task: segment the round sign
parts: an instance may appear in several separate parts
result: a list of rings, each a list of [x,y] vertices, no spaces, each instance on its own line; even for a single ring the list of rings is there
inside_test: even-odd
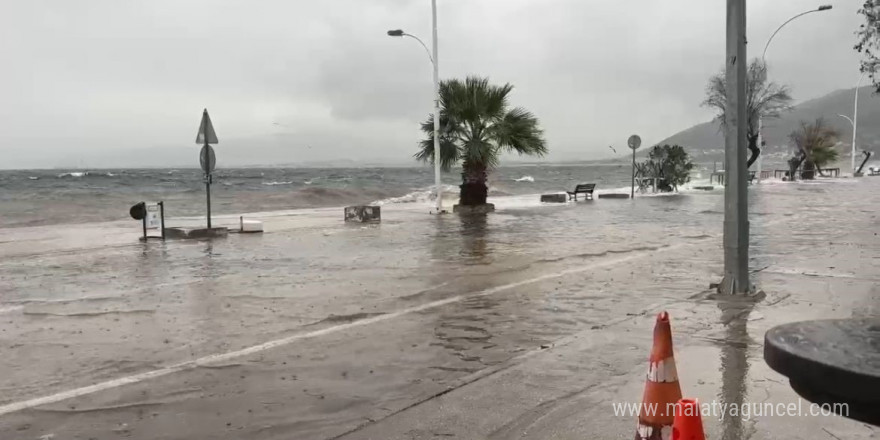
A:
[[[628,140],[628,145],[631,149],[635,150],[639,148],[641,144],[641,138],[637,135],[632,135]]]
[[[215,154],[213,149],[210,145],[206,145],[201,148],[200,154],[200,165],[202,170],[206,173],[211,173],[215,168],[216,163],[216,159]]]
[[[130,208],[130,215],[133,219],[138,220],[142,220],[147,216],[147,211],[145,202],[139,202]]]

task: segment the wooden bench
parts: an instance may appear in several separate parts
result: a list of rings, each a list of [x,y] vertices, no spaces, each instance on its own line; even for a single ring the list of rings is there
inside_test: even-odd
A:
[[[580,184],[576,185],[574,191],[566,191],[570,199],[574,198],[575,201],[577,201],[577,194],[585,194],[587,199],[593,199],[593,193],[597,184],[592,183],[590,184]]]

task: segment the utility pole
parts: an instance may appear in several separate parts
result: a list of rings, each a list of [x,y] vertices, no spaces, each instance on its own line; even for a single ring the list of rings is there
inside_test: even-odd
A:
[[[746,0],[727,0],[726,75],[727,108],[725,114],[726,119],[725,138],[726,175],[724,233],[723,241],[724,253],[724,277],[719,287],[719,292],[725,294],[748,294],[752,289],[749,279],[749,238],[747,168],[747,114],[746,85],[747,65],[746,42]]]

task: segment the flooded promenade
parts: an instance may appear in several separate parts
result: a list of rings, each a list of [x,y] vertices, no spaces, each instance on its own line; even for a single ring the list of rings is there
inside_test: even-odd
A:
[[[0,314],[4,355],[0,363],[0,439],[234,439],[629,438],[635,431],[636,418],[615,415],[611,403],[640,401],[654,315],[663,309],[671,313],[680,378],[685,395],[731,403],[798,401],[784,378],[768,369],[762,359],[763,332],[776,324],[807,319],[880,315],[880,239],[877,235],[880,178],[861,178],[788,184],[774,181],[750,188],[753,280],[766,293],[760,302],[712,298],[708,285],[721,279],[722,191],[542,206],[528,196],[497,198],[497,213],[482,217],[430,216],[419,205],[384,208],[381,225],[344,225],[340,208],[261,213],[268,233],[210,241],[137,243],[138,227],[134,222],[0,229]],[[704,419],[711,439],[874,438],[878,429],[833,416],[798,418],[774,417]],[[214,223],[235,224],[231,215]]]

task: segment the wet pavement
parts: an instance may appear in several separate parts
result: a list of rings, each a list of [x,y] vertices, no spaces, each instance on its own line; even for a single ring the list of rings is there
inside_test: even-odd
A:
[[[816,318],[880,316],[880,240],[877,235],[880,178],[792,184],[768,183],[752,189],[752,263],[754,279],[765,294],[760,302],[714,298],[708,288],[721,274],[721,191],[541,207],[520,197],[498,200],[499,211],[487,217],[429,216],[420,208],[385,208],[381,225],[344,225],[340,208],[265,214],[266,235],[234,235],[218,241],[136,243],[137,225],[125,223],[57,228],[0,229],[0,321],[0,342],[7,348],[0,364],[0,439],[113,439],[237,439],[628,438],[634,434],[636,418],[615,416],[611,402],[639,402],[655,312],[671,312],[679,371],[685,395],[731,403],[798,401],[785,379],[767,368],[762,359],[763,332],[779,323]],[[837,416],[704,419],[710,438],[876,438],[879,430]]]

